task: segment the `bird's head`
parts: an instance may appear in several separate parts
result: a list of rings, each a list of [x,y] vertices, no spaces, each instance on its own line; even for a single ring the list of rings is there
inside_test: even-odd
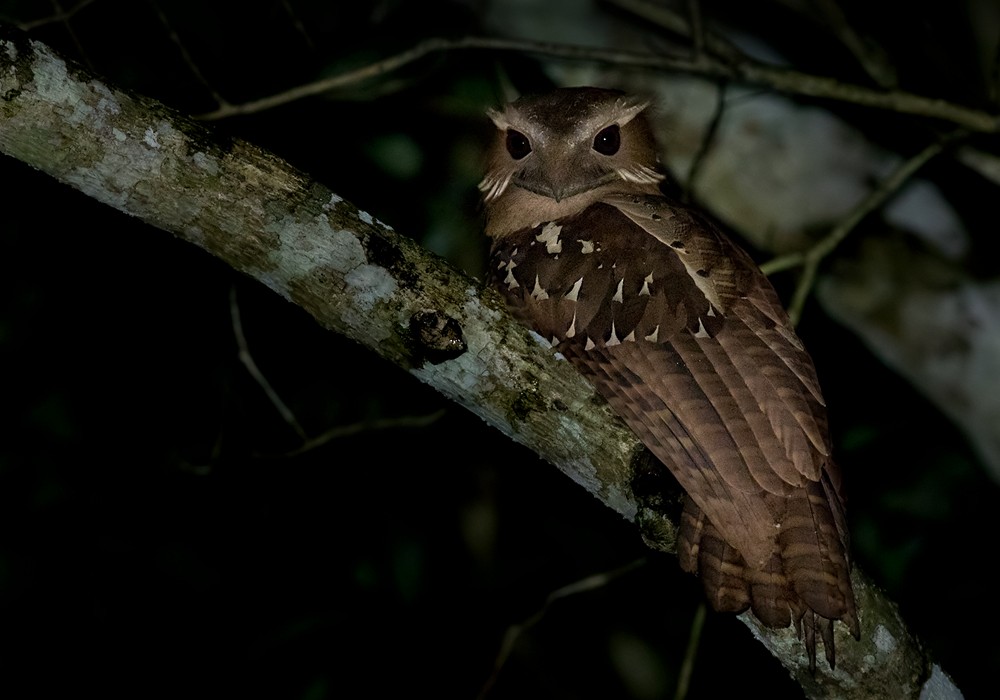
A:
[[[487,173],[479,186],[487,206],[513,189],[519,188],[558,202],[614,182],[656,184],[661,180],[656,146],[648,121],[643,113],[649,103],[616,90],[583,87],[559,89],[539,96],[523,97],[499,110],[490,110],[488,114],[497,128],[497,133],[489,153]]]

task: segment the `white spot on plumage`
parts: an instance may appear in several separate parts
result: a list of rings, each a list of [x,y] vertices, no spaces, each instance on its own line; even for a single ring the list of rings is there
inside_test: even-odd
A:
[[[585,350],[587,351],[592,350],[595,346],[595,344],[592,339],[588,336],[587,341],[585,345]]]
[[[612,301],[623,303],[623,285],[624,279],[622,278],[618,283],[616,291],[613,297],[612,296]]]
[[[634,328],[623,340],[623,342],[635,342],[636,338],[635,337],[635,333]]]
[[[644,337],[645,340],[652,342],[658,342],[658,334],[660,326],[659,327],[659,323],[654,329],[652,333]]]
[[[513,269],[518,265],[512,260],[506,264],[508,274],[503,281],[508,285],[508,289],[513,289],[520,286],[513,274]]]
[[[536,274],[534,287],[531,293],[532,297],[539,301],[545,300],[549,298],[549,296],[544,288],[541,287],[538,275]]]
[[[700,274],[693,261],[681,259],[691,279],[709,302],[709,306],[715,306],[722,309],[722,304],[717,290],[711,281],[704,275],[704,271]]]
[[[612,322],[611,329],[610,338],[605,342],[606,347],[611,347],[616,346],[621,344],[621,341],[618,339],[614,322]]]
[[[593,241],[587,240],[578,239],[578,241],[582,246],[581,254],[590,254],[594,252],[594,246]]]
[[[699,338],[706,338],[710,337],[705,327],[701,318],[699,316],[699,326],[698,330],[694,335],[694,337]]]
[[[574,284],[570,291],[566,293],[565,298],[571,301],[576,302],[578,299],[579,292],[581,288],[582,284],[584,278],[581,276]]]
[[[714,312],[714,307],[710,305],[707,314],[707,316],[711,317],[715,317],[716,315],[715,310]]]
[[[577,317],[576,311],[574,310],[573,318],[569,327],[567,330],[566,335],[567,338],[571,338],[575,336],[576,332],[575,326]]]
[[[650,296],[651,294],[649,286],[653,281],[653,274],[651,273],[644,278],[643,285],[639,293],[639,296]]]
[[[543,228],[541,233],[536,236],[537,241],[546,245],[546,252],[552,255],[556,255],[562,252],[562,244],[559,238],[562,226],[554,222],[549,222]]]

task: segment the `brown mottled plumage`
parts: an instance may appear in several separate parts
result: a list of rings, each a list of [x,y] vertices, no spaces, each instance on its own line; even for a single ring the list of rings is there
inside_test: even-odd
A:
[[[858,638],[859,627],[849,572],[847,533],[838,470],[831,459],[825,409],[812,362],[796,335],[774,290],[750,258],[696,211],[664,197],[655,143],[643,112],[647,104],[610,89],[574,88],[519,100],[490,115],[498,130],[482,188],[487,216],[486,233],[492,238],[491,275],[516,316],[550,342],[590,380],[687,492],[677,549],[683,569],[701,575],[709,601],[716,610],[740,612],[749,608],[764,625],[777,628],[794,624],[804,631],[811,664],[815,664],[815,633],[820,633],[830,665],[834,665],[833,621],[842,620]]]

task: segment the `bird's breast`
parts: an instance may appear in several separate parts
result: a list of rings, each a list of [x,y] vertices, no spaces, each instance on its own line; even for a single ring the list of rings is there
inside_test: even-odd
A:
[[[585,349],[612,347],[631,342],[665,342],[681,331],[700,337],[713,337],[724,325],[723,313],[706,295],[673,248],[650,234],[615,206],[597,202],[579,213],[526,228],[494,241],[491,258],[492,283],[505,295],[515,314],[554,345],[570,343],[583,345]]]

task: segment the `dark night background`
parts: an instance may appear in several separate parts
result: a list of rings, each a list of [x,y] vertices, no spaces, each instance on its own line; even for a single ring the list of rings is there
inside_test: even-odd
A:
[[[303,312],[190,245],[118,213],[3,155],[0,159],[0,420],[0,697],[50,697],[87,691],[102,697],[277,697],[310,700],[349,696],[475,697],[489,676],[505,630],[537,613],[550,591],[647,556],[646,564],[591,592],[560,600],[516,643],[490,698],[671,698],[701,590],[670,558],[650,558],[633,527],[549,466],[403,372],[318,326]],[[969,698],[989,694],[1000,660],[988,557],[994,550],[999,490],[955,426],[813,302],[800,327],[825,387],[840,460],[848,475],[856,560],[899,604],[907,621]],[[534,58],[468,52],[433,56],[377,81],[212,127],[269,148],[351,201],[478,276],[484,256],[477,191],[482,144],[491,132],[482,110],[501,101],[503,79],[525,92],[550,85]],[[377,60],[431,36],[481,35],[485,1],[219,2],[95,0],[69,19],[29,26],[31,35],[114,82],[196,115],[217,105],[171,38],[172,31],[211,87],[236,104]],[[924,3],[843,4],[888,51],[907,89],[988,108],[989,91],[970,69],[965,4]],[[709,613],[695,665],[690,697],[722,697],[766,687],[768,697],[797,697],[798,687],[738,621]],[[704,2],[702,7],[775,42],[809,71],[855,80],[815,25],[781,2],[764,2],[752,16],[737,3]],[[368,427],[295,457],[300,441],[238,361],[230,308],[234,288],[253,359],[312,436],[339,425]],[[906,119],[853,108],[842,112],[890,147],[907,141]],[[55,2],[0,0],[0,21],[23,25],[53,14]],[[992,206],[991,188],[978,184],[954,193],[969,221],[995,216],[975,195]],[[428,426],[407,428],[406,420],[444,412]],[[927,174],[947,184],[953,175],[945,163]],[[784,294],[795,279],[788,273],[775,279]]]

